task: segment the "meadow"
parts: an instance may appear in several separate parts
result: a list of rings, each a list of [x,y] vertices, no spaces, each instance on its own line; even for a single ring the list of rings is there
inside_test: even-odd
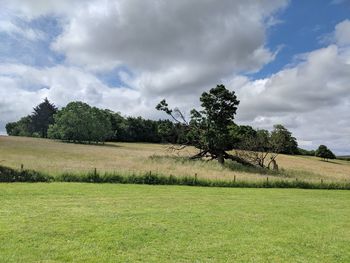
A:
[[[231,162],[226,162],[226,166],[221,166],[217,162],[197,161],[187,161],[186,157],[194,153],[195,149],[189,148],[179,153],[175,153],[168,150],[169,145],[138,143],[107,143],[103,145],[74,144],[44,139],[33,138],[0,136],[0,165],[19,169],[23,163],[24,169],[31,169],[47,173],[54,176],[64,173],[87,173],[95,169],[99,172],[117,172],[126,174],[151,172],[168,176],[196,176],[205,179],[214,179],[231,180],[236,176],[236,180],[255,181],[266,180],[266,175],[271,180],[293,180],[297,179],[306,181],[343,182],[350,182],[350,162],[343,160],[334,160],[327,162],[315,157],[301,156],[279,155],[277,161],[281,171],[277,173],[268,173],[262,170],[246,168]]]
[[[13,184],[0,184],[0,262],[350,262],[350,244],[350,192],[333,190],[269,189],[211,188],[178,186],[163,186],[100,184],[55,183],[17,183]]]
[[[196,187],[169,185],[109,184],[52,182],[48,183],[0,183],[0,262],[350,262],[350,252],[348,245],[350,241],[350,191],[338,190],[275,189],[241,188]],[[255,169],[246,168],[231,162],[221,166],[216,162],[198,161],[189,161],[185,158],[196,151],[190,148],[178,154],[168,151],[168,145],[135,143],[108,143],[104,145],[75,144],[43,139],[0,136],[0,165],[17,169],[32,169],[59,178],[65,173],[84,177],[96,169],[99,173],[140,174],[149,172],[182,178],[198,176],[198,180],[231,180],[257,182],[265,180],[305,181],[350,182],[350,162],[339,160],[328,162],[312,157],[280,155],[277,160],[281,169],[278,174]]]

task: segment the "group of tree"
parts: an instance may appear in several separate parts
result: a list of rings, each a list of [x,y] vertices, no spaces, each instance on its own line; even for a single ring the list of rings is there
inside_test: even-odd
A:
[[[72,102],[60,109],[46,99],[35,108],[32,114],[22,118],[18,121],[6,124],[6,128],[8,135],[21,136],[31,136],[56,139],[65,141],[95,143],[109,141],[136,142],[171,143],[173,150],[180,150],[192,145],[200,151],[190,158],[195,159],[202,158],[215,159],[222,164],[228,159],[242,164],[277,169],[276,158],[278,154],[292,154],[315,155],[328,160],[336,157],[327,147],[321,145],[316,152],[309,151],[298,148],[297,140],[293,137],[291,132],[282,125],[275,125],[272,131],[257,129],[247,125],[237,125],[234,121],[239,102],[234,91],[230,91],[223,85],[219,85],[209,91],[202,94],[200,98],[201,110],[193,109],[190,115],[190,119],[186,120],[183,113],[177,108],[171,109],[164,99],[155,108],[169,115],[169,119],[161,120],[151,120],[140,117],[125,117],[118,113],[105,109],[100,109],[81,102]]]
[[[55,105],[45,99],[42,103],[35,107],[32,114],[22,118],[18,121],[9,123],[6,126],[7,134],[13,136],[21,136],[49,138],[75,142],[101,142],[108,141],[131,142],[145,142],[160,143],[162,142],[175,144],[182,143],[185,139],[184,132],[179,125],[169,120],[151,120],[140,117],[124,117],[119,113],[94,107],[82,102],[71,102],[58,111]]]
[[[60,110],[54,116],[54,124],[49,127],[48,132],[48,137],[50,138],[76,142],[104,142],[111,134],[111,124],[108,113],[95,107],[92,107],[85,103],[81,102],[72,102]]]
[[[201,158],[217,159],[220,164],[224,163],[225,159],[233,160],[246,165],[251,165],[263,167],[269,167],[272,163],[276,169],[275,159],[279,153],[294,154],[298,151],[296,139],[292,135],[283,125],[275,125],[273,131],[263,130],[256,130],[250,126],[240,126],[235,123],[234,119],[239,103],[234,91],[230,91],[223,85],[218,85],[217,87],[203,93],[200,98],[202,110],[192,109],[189,122],[184,118],[184,114],[178,108],[170,109],[165,99],[157,105],[156,109],[163,111],[174,119],[176,123],[181,124],[187,132],[186,143],[178,148],[180,150],[187,146],[194,146],[199,149],[199,153],[191,157],[192,159]]]
[[[315,156],[322,158],[327,161],[329,160],[327,159],[336,159],[336,157],[333,152],[329,149],[328,148],[328,147],[324,145],[320,145],[318,149],[315,152]]]
[[[47,138],[48,127],[54,123],[54,116],[58,111],[57,107],[53,104],[49,102],[49,101],[46,97],[45,100],[33,109],[33,113],[20,119],[19,121],[15,122],[11,122],[6,124],[6,130],[9,135],[18,136],[27,136]]]

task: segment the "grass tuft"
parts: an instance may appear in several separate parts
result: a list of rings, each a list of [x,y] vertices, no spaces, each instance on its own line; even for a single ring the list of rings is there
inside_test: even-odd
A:
[[[208,179],[191,176],[176,177],[171,175],[167,176],[150,172],[137,174],[133,173],[131,174],[112,172],[100,173],[95,170],[86,174],[80,173],[64,173],[55,177],[31,170],[18,170],[0,166],[0,182],[67,182],[100,183],[138,184],[157,185],[182,185],[191,186],[214,187],[227,187],[231,188],[235,187],[246,188],[291,188],[314,189],[327,189],[350,190],[350,183],[342,182],[323,182],[323,180],[319,182],[310,182],[298,180],[270,180],[266,176],[266,180],[256,181],[233,180]]]

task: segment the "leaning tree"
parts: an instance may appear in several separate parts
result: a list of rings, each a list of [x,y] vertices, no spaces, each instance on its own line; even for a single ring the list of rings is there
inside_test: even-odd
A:
[[[173,118],[173,120],[187,129],[187,143],[178,148],[182,149],[188,145],[191,145],[199,149],[199,153],[191,157],[193,159],[207,157],[211,159],[216,159],[219,163],[223,164],[225,159],[230,159],[246,165],[251,165],[249,162],[240,157],[229,154],[228,151],[233,149],[232,139],[230,133],[230,128],[234,123],[234,119],[239,103],[234,91],[230,91],[223,85],[218,85],[207,92],[202,93],[200,99],[202,110],[193,109],[191,112],[191,117],[189,123],[185,118],[183,113],[177,108],[173,109],[169,108],[166,100],[162,100],[156,107],[157,110],[163,111]]]

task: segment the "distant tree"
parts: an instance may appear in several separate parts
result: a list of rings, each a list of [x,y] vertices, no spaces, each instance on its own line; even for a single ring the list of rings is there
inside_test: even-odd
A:
[[[19,130],[18,132],[17,126],[17,122],[9,122],[11,123],[7,123],[5,127],[7,134],[11,136],[18,136]]]
[[[158,133],[160,137],[162,142],[166,142],[175,143],[177,142],[176,135],[176,131],[174,123],[169,120],[163,120],[165,121],[160,120],[159,122],[158,120]]]
[[[172,121],[168,120],[158,120],[157,123],[158,130],[157,130],[160,141],[164,143],[179,144],[185,144],[188,140],[187,135],[188,131],[187,127],[181,124],[177,123],[173,123]]]
[[[257,166],[264,168],[270,168],[271,163],[275,164],[273,170],[277,165],[275,160],[278,154],[278,153],[273,152],[273,146],[271,143],[271,136],[268,130],[261,129],[256,131],[249,126],[242,126],[242,128],[237,128],[244,132],[242,136],[236,145],[237,150],[236,151],[236,155],[243,159],[244,159]]]
[[[105,110],[106,113],[109,117],[111,125],[112,132],[109,137],[108,140],[115,141],[123,141],[123,140],[126,136],[125,134],[126,120],[120,113],[116,113],[112,111],[108,110]]]
[[[275,125],[272,132],[265,130],[256,130],[250,126],[244,125],[241,126],[235,125],[230,127],[230,132],[234,146],[236,150],[236,155],[244,159],[257,166],[265,168],[271,168],[275,170],[278,169],[276,159],[279,153],[293,154],[297,152],[297,144],[296,140],[286,128],[281,125]]]
[[[238,125],[234,124],[229,127],[230,139],[231,143],[233,144],[235,149],[242,149],[246,147],[245,145],[244,147],[244,142],[250,141],[257,136],[257,131],[252,127],[248,125]]]
[[[298,145],[296,140],[297,139],[293,137],[291,132],[286,129],[283,125],[278,124],[273,126],[275,127],[271,133],[271,135],[270,142],[273,149],[272,149],[275,153],[292,154],[297,154],[298,152]]]
[[[88,104],[81,102],[71,102],[65,107],[58,111],[54,117],[55,119],[55,124],[50,126],[48,132],[49,138],[52,138],[76,142],[103,142],[111,136],[112,130],[109,116],[106,111],[94,107],[90,107]]]
[[[316,156],[322,158],[327,161],[329,160],[327,159],[336,159],[336,157],[333,152],[324,145],[320,145],[316,151],[315,154]]]
[[[300,148],[298,148],[298,154],[300,155],[311,156],[315,156],[315,150],[308,150]]]
[[[24,136],[31,137],[36,135],[34,133],[33,135],[32,123],[30,115],[25,117],[23,117],[19,120],[20,121],[7,123],[5,127],[8,135],[13,136]]]
[[[46,98],[45,98],[43,102],[38,105],[34,108],[34,111],[31,116],[31,124],[34,132],[38,133],[42,138],[46,138],[49,125],[53,124],[54,122],[54,114],[57,113],[57,107],[53,104]]]

